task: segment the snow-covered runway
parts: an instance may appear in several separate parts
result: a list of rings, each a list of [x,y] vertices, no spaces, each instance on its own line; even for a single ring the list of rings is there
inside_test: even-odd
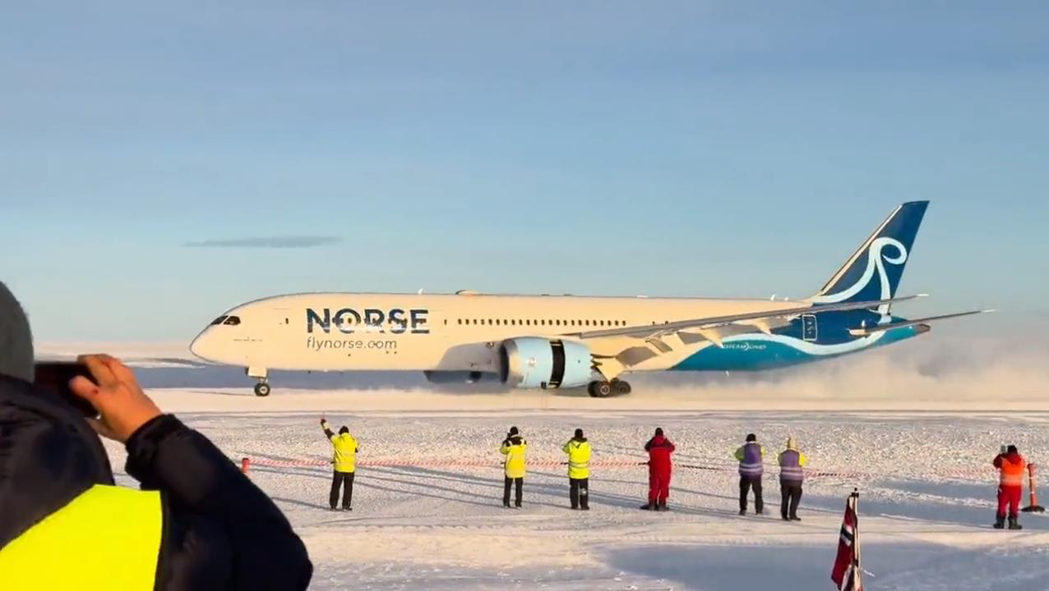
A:
[[[867,582],[870,589],[979,589],[1016,590],[1049,589],[1049,520],[1023,514],[1024,532],[991,530],[996,477],[988,465],[1002,443],[1015,443],[1033,462],[1049,456],[1049,413],[697,411],[638,397],[607,410],[591,399],[528,397],[472,397],[421,391],[384,392],[380,401],[372,391],[283,391],[264,401],[241,389],[153,389],[157,401],[211,438],[233,458],[252,457],[251,477],[280,504],[307,543],[316,568],[313,589],[699,589],[712,591],[767,588],[827,589],[846,495],[859,487],[865,567],[877,576]],[[330,468],[308,464],[326,458],[330,450],[317,422],[322,408],[334,425],[347,424],[361,443],[353,513],[331,512],[327,507]],[[641,448],[657,425],[677,444],[676,462],[698,467],[675,470],[668,513],[641,512],[647,481]],[[778,516],[779,492],[774,458],[789,434],[796,437],[818,475],[807,482],[799,523],[783,523]],[[766,447],[765,516],[737,516],[737,480],[731,455],[748,432],[756,432]],[[528,472],[523,510],[508,510],[501,507],[502,477],[498,447],[510,424],[519,427],[529,443],[528,458],[544,465]],[[584,428],[594,447],[596,467],[591,476],[591,512],[571,512],[561,446],[576,427]],[[123,465],[122,450],[110,445],[115,467]]]

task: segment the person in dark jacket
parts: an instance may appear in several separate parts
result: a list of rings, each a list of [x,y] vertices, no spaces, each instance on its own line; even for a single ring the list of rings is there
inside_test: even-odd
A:
[[[672,466],[671,455],[675,450],[674,444],[664,436],[662,428],[657,428],[654,435],[644,446],[645,450],[649,455],[649,488],[648,503],[640,508],[645,510],[668,511],[667,502],[669,494],[669,489],[672,473]]]
[[[755,512],[759,515],[763,514],[762,478],[763,474],[763,448],[757,441],[756,434],[748,434],[744,445],[737,449],[734,456],[739,463],[739,473],[740,477],[739,490],[739,515],[745,515],[747,510],[749,489],[753,489],[755,500]]]
[[[98,384],[76,377],[70,387],[99,411],[99,418],[88,419],[54,392],[33,385],[32,344],[23,313],[0,283],[0,581],[0,587],[15,589],[306,589],[313,571],[305,547],[277,506],[205,437],[171,415],[163,414],[138,386],[132,371],[114,358],[100,355],[80,358]],[[98,434],[123,442],[127,451],[126,472],[141,482],[141,490],[115,486],[111,466]]]

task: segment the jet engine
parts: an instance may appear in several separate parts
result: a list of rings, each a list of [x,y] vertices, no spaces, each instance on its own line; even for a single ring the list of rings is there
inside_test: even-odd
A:
[[[500,346],[500,379],[503,384],[518,388],[539,388],[546,389],[580,387],[589,384],[592,380],[592,357],[589,348],[585,345],[576,341],[560,340],[552,340],[536,337],[524,337],[505,340]]]

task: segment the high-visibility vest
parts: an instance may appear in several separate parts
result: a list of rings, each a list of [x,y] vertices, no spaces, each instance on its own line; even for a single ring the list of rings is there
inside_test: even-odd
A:
[[[513,478],[524,478],[526,471],[525,454],[527,443],[521,438],[520,443],[504,442],[499,451],[506,456],[504,464],[504,469],[506,477]]]
[[[781,468],[780,475],[780,479],[781,483],[796,484],[802,484],[804,480],[804,468],[807,464],[807,457],[798,450],[789,449],[780,453],[778,460]]]
[[[141,491],[117,486],[95,485],[23,533],[0,550],[0,588],[7,589],[150,590],[154,588],[162,538],[163,516],[160,493],[156,491]]]
[[[1007,456],[1002,456],[1001,460],[1000,477],[1000,484],[1008,486],[1023,486],[1024,480],[1024,473],[1026,469],[1026,462],[1022,457],[1015,463],[1010,462]]]
[[[355,472],[355,457],[358,447],[358,442],[348,433],[333,435],[330,439],[334,449],[333,459],[332,463],[336,472],[351,473]]]
[[[578,441],[574,439],[567,442],[562,449],[569,457],[569,479],[585,479],[589,477],[589,462],[591,454],[591,447],[588,441]]]
[[[739,475],[753,477],[763,475],[763,448],[756,442],[748,442],[737,450],[735,456],[739,463]]]

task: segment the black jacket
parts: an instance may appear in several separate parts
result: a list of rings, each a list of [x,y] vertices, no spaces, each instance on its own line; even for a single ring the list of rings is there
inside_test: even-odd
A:
[[[164,517],[164,527],[156,580],[156,589],[306,589],[313,571],[305,547],[277,506],[204,436],[190,429],[172,415],[161,415],[140,428],[127,442],[127,472],[141,482],[143,489],[161,490]],[[97,435],[71,406],[21,380],[0,376],[0,549],[48,515],[61,508],[95,484],[114,484],[109,460]]]

